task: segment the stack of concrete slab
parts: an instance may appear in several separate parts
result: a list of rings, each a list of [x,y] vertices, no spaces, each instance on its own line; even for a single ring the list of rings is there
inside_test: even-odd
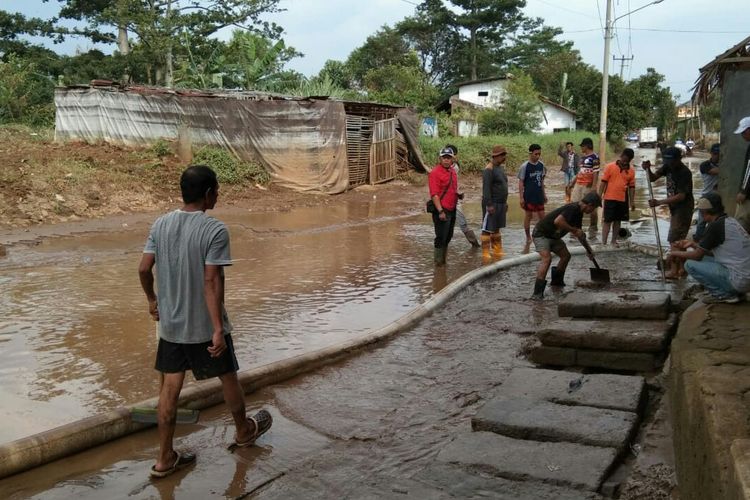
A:
[[[475,469],[508,479],[547,483],[568,489],[595,492],[599,490],[618,458],[627,448],[637,428],[639,420],[638,412],[644,406],[645,382],[642,377],[607,374],[584,375],[570,372],[516,367],[502,385],[498,394],[484,405],[472,420],[472,433],[460,435],[438,454],[438,461]]]
[[[562,299],[558,304],[558,315],[567,318],[556,321],[537,331],[536,335],[540,343],[531,350],[529,358],[537,364],[559,366],[576,366],[621,371],[648,372],[658,368],[665,356],[675,317],[670,316],[671,296],[666,292],[573,292]]]

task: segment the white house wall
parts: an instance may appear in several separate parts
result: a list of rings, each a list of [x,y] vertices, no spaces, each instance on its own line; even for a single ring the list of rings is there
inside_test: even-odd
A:
[[[534,132],[545,134],[552,133],[556,130],[565,129],[576,130],[575,116],[570,113],[559,108],[543,102],[542,107],[544,115],[539,125]]]
[[[503,80],[492,81],[466,85],[459,87],[459,100],[466,101],[480,106],[489,107],[499,105],[505,94],[504,86],[506,82]],[[482,93],[487,92],[488,96],[479,96],[480,92]]]

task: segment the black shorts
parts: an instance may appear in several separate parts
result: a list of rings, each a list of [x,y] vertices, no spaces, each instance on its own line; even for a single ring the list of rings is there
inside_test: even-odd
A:
[[[212,358],[207,349],[212,345],[212,341],[196,344],[187,344],[173,343],[160,338],[157,351],[155,369],[164,373],[177,373],[192,370],[195,380],[202,380],[238,371],[238,363],[236,358],[231,335],[227,334],[224,338],[228,349],[218,358]]]
[[[604,222],[625,221],[629,221],[629,214],[628,205],[626,201],[604,200],[603,205],[603,218]]]

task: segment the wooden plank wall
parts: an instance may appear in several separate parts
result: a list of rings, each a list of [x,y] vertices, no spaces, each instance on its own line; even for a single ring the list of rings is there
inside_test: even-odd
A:
[[[349,171],[349,187],[367,184],[369,175],[371,146],[373,133],[373,126],[374,120],[364,116],[359,116],[347,114],[346,119],[347,151]]]
[[[396,131],[397,119],[393,118],[374,122],[373,136],[370,159],[370,183],[375,184],[385,182],[396,177]]]

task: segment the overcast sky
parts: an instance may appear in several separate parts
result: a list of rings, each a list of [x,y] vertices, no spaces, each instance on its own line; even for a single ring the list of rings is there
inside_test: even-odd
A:
[[[625,14],[647,4],[649,0],[613,0],[614,17],[624,16],[616,22],[616,35],[611,44],[612,56],[635,58],[624,67],[624,78],[635,78],[650,67],[665,75],[667,84],[682,102],[687,99],[700,67],[749,35],[750,4],[749,0],[666,0],[629,15]],[[279,5],[287,10],[267,17],[284,28],[286,42],[306,55],[291,62],[288,66],[308,76],[316,74],[327,59],[343,60],[371,34],[385,24],[392,25],[413,13],[418,0],[281,0]],[[602,70],[604,46],[603,34],[606,0],[527,0],[526,15],[533,17],[541,17],[547,25],[564,28],[562,39],[573,41],[585,61]],[[56,0],[45,3],[40,0],[0,0],[0,9],[48,18],[56,13]],[[92,46],[80,38],[55,49],[70,53],[77,49],[86,50]],[[610,74],[620,74],[620,62],[610,61]]]

